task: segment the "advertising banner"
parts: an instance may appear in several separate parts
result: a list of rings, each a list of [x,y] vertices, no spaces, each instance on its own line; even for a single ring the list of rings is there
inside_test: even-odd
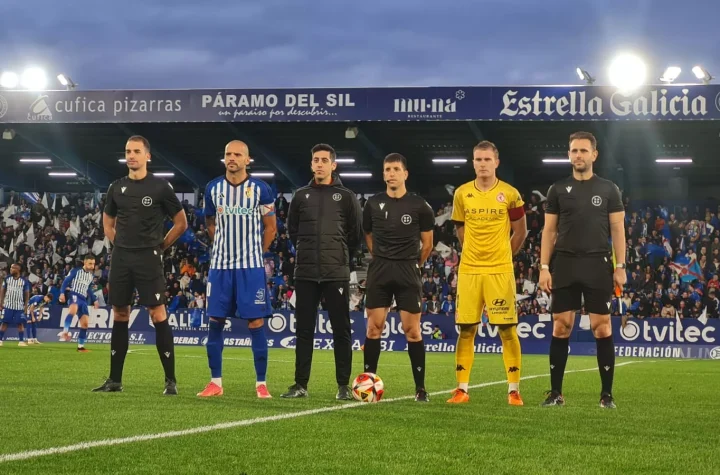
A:
[[[720,85],[660,85],[646,87],[631,93],[623,93],[612,87],[593,86],[493,87],[416,87],[394,88],[282,89],[220,90],[180,90],[22,91],[0,91],[0,123],[14,124],[31,123],[270,122],[308,122],[399,121],[503,121],[720,120]]]
[[[617,356],[639,358],[681,358],[720,359],[720,321],[710,318],[707,323],[694,319],[650,319],[629,321],[625,328],[621,328],[620,319],[616,317],[613,321],[614,342]],[[458,332],[453,316],[441,315],[423,315],[421,326],[427,352],[455,352]],[[517,329],[524,354],[548,354],[552,331],[552,322],[549,315],[522,316]],[[207,340],[207,319],[203,316],[200,328],[191,327],[192,309],[185,309],[168,315],[177,345],[203,346]],[[277,312],[265,321],[270,348],[295,348],[296,319],[293,312]],[[132,309],[129,328],[131,345],[155,344],[155,334],[148,312],[141,306]],[[87,343],[109,343],[112,326],[112,311],[109,306],[91,310]],[[43,310],[43,319],[38,329],[38,338],[44,342],[57,341],[62,329],[62,322],[67,314],[67,307],[51,306]],[[577,318],[570,342],[570,354],[595,355],[595,344],[587,316]],[[407,347],[399,314],[390,313],[382,334],[381,349],[385,351],[406,351]],[[226,322],[225,347],[250,347],[252,343],[246,322],[233,319]],[[480,325],[476,339],[476,353],[503,353],[497,327]],[[333,348],[332,328],[326,312],[319,312],[315,334],[314,347],[321,350]],[[351,312],[353,348],[359,351],[364,341],[365,321],[363,312]],[[78,317],[73,317],[71,325],[74,342],[79,334]],[[14,330],[9,328],[6,339],[16,339]]]

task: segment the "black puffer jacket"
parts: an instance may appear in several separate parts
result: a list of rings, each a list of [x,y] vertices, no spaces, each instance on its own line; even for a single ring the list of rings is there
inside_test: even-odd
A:
[[[333,173],[333,182],[329,185],[317,185],[313,179],[307,186],[297,189],[288,210],[287,227],[290,238],[296,249],[295,279],[320,282],[331,281],[350,281],[350,256],[361,244],[363,238],[360,206],[354,193],[343,186],[338,176]]]

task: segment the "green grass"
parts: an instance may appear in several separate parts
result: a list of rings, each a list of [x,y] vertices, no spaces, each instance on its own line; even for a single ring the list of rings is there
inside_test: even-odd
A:
[[[642,360],[616,369],[615,392],[617,411],[599,409],[599,379],[597,370],[567,374],[564,390],[568,405],[563,408],[539,408],[550,378],[527,379],[520,384],[526,405],[520,408],[507,406],[505,383],[472,390],[470,405],[446,406],[447,391],[454,387],[454,360],[452,354],[428,354],[428,391],[444,391],[425,405],[406,399],[371,405],[335,401],[333,352],[316,350],[308,400],[287,401],[278,397],[292,381],[294,355],[291,350],[270,350],[269,386],[273,400],[256,400],[254,392],[254,371],[250,349],[225,348],[224,397],[201,401],[195,396],[209,380],[204,348],[176,347],[180,396],[164,398],[162,372],[154,346],[132,347],[126,363],[123,393],[94,394],[89,389],[100,384],[108,372],[108,346],[94,345],[90,354],[77,354],[70,344],[48,344],[20,349],[10,342],[0,349],[0,402],[4,415],[0,430],[0,456],[111,438],[128,437],[352,404],[351,408],[190,435],[93,448],[0,463],[0,473],[87,473],[160,474],[238,473],[259,474],[292,473],[306,474],[381,473],[403,474],[498,473],[720,473],[720,365],[715,361]],[[412,395],[413,387],[407,353],[382,353],[379,372],[386,384],[386,399]],[[505,379],[500,355],[476,355],[471,385]],[[524,356],[523,376],[547,374],[547,356]],[[596,368],[595,358],[570,356],[568,370]],[[361,372],[362,353],[354,353],[355,374]]]

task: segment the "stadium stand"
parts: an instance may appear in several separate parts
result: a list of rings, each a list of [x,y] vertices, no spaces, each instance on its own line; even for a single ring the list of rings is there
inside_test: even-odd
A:
[[[717,205],[633,202],[626,196],[626,237],[628,245],[628,282],[621,297],[612,299],[612,314],[628,318],[718,318],[720,283],[720,222]],[[32,294],[53,293],[56,304],[63,278],[83,255],[91,253],[97,256],[94,290],[102,305],[109,304],[106,290],[109,267],[109,247],[102,230],[102,197],[88,193],[56,196],[49,205],[46,193],[42,203],[32,203],[18,195],[13,195],[8,204],[0,209],[3,215],[3,228],[0,246],[0,266],[3,278],[10,263],[16,261],[22,264],[24,275],[32,284]],[[204,309],[208,267],[209,240],[205,228],[201,202],[196,208],[184,200],[183,205],[188,217],[189,229],[170,250],[165,261],[167,277],[167,294],[170,312],[186,308]],[[433,203],[436,211],[435,247],[423,269],[423,313],[452,315],[454,311],[457,270],[461,254],[450,217],[451,203]],[[544,218],[544,196],[538,190],[525,195],[529,234],[524,246],[514,260],[519,310],[521,315],[547,314],[550,297],[537,288],[541,232]],[[278,236],[265,258],[265,266],[273,309],[292,310],[294,249],[286,233],[285,220],[289,201],[280,194],[275,204],[278,211]],[[364,252],[353,259],[354,277],[350,302],[351,310],[363,311],[365,267],[369,256]]]

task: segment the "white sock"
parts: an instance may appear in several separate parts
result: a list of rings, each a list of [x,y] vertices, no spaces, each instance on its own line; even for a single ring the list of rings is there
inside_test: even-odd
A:
[[[260,381],[256,382],[256,388],[260,386],[261,385],[266,385],[266,382],[264,381]]]
[[[468,392],[469,383],[459,383],[458,386],[458,388],[463,390],[466,392]]]
[[[519,391],[519,383],[509,383],[508,392],[509,393],[513,391]]]
[[[211,382],[216,384],[217,386],[222,387],[222,378],[211,378]]]

